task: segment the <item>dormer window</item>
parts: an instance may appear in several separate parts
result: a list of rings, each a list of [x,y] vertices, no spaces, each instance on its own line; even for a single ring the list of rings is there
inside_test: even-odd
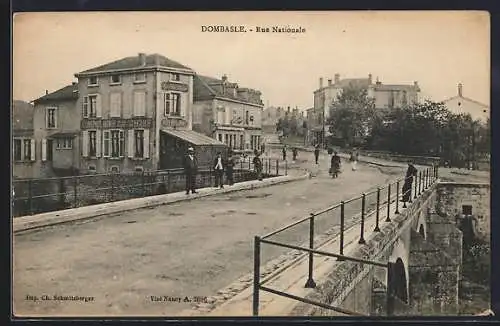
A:
[[[170,76],[171,81],[180,81],[180,75],[176,73],[171,73]]]
[[[112,75],[111,78],[111,84],[121,84],[121,76],[119,75]]]
[[[88,86],[98,86],[98,77],[96,76],[92,76],[90,77],[89,78],[89,82]]]

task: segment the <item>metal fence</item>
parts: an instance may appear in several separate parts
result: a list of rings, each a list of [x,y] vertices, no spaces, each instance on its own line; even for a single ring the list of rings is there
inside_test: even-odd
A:
[[[185,190],[185,175],[182,169],[170,169],[144,172],[95,174],[61,177],[14,180],[13,214],[15,217],[70,208],[74,208],[96,204],[176,192]],[[235,183],[258,179],[255,171],[252,158],[247,157],[239,160],[234,167],[233,178]],[[287,174],[287,168],[280,170],[279,161],[264,157],[262,161],[262,177],[266,178]],[[215,175],[213,169],[200,169],[197,174],[196,185],[198,189],[215,185]]]
[[[259,291],[264,291],[349,315],[363,315],[356,312],[295,296],[285,292],[263,286],[264,282],[260,282],[260,268],[262,259],[261,244],[266,244],[277,247],[296,250],[309,253],[308,258],[308,278],[305,283],[305,288],[316,288],[313,272],[313,254],[337,258],[339,261],[345,260],[387,268],[392,268],[391,263],[383,263],[344,256],[344,241],[345,231],[359,226],[359,244],[365,244],[365,222],[368,217],[375,215],[375,225],[374,232],[380,232],[380,219],[385,217],[385,222],[390,222],[391,206],[395,214],[399,214],[400,207],[407,207],[407,202],[410,203],[437,181],[439,168],[435,165],[418,172],[415,176],[399,179],[383,187],[378,187],[374,190],[313,213],[295,222],[263,236],[256,236],[254,244],[254,277],[253,300],[253,315],[257,316],[259,312]],[[281,241],[269,240],[270,237],[276,237],[293,228],[300,227],[300,225],[308,226],[308,236],[309,244],[308,248],[295,245]],[[338,254],[322,251],[316,249],[331,240],[331,236],[318,241],[316,229],[322,230],[322,234],[327,234],[330,229],[339,229],[340,241]],[[394,305],[402,301],[395,297],[389,287],[387,299],[387,315],[393,315]],[[350,216],[357,215],[359,220],[353,219],[347,224],[345,219],[346,215]],[[410,188],[402,192],[404,182],[411,179]],[[388,273],[388,284],[391,284],[391,273]]]

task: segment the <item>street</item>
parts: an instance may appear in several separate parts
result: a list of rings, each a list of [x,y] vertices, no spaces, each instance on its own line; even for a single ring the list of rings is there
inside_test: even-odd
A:
[[[290,164],[291,173],[306,169],[316,170],[317,177],[275,186],[182,202],[175,204],[131,211],[90,221],[55,226],[35,232],[14,236],[14,311],[16,315],[136,315],[173,315],[191,306],[177,298],[210,296],[242,275],[253,270],[253,236],[267,233],[306,216],[312,212],[350,198],[403,175],[404,168],[377,168],[360,164],[354,173],[345,163],[344,170],[339,179],[333,179],[327,175],[327,155],[322,155],[319,167],[311,163],[313,156],[300,152],[300,162]],[[280,235],[281,240],[300,243],[308,238],[307,225],[293,229]],[[40,300],[43,295],[93,297],[89,302],[72,300]],[[281,254],[284,250],[268,248],[262,258],[265,263]],[[335,218],[317,226],[317,230],[324,230],[339,221]],[[346,220],[359,211],[358,207],[346,210]],[[156,300],[166,295],[171,300]]]

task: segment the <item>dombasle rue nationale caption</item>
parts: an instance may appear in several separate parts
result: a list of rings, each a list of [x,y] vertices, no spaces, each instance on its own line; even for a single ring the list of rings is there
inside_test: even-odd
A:
[[[214,33],[244,33],[248,32],[261,33],[305,33],[306,29],[301,26],[288,26],[290,25],[282,26],[258,26],[250,27],[242,25],[201,25],[201,32]]]

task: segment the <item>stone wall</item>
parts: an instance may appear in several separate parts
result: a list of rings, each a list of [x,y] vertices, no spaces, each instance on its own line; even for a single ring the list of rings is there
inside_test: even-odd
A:
[[[463,206],[468,205],[472,206],[472,215],[477,222],[476,227],[479,235],[485,240],[489,242],[490,234],[490,223],[491,219],[490,212],[490,185],[481,183],[461,183],[443,182],[445,183],[440,183],[437,189],[438,203],[437,209],[439,213],[446,214],[450,216],[453,219],[457,218],[461,215]]]

